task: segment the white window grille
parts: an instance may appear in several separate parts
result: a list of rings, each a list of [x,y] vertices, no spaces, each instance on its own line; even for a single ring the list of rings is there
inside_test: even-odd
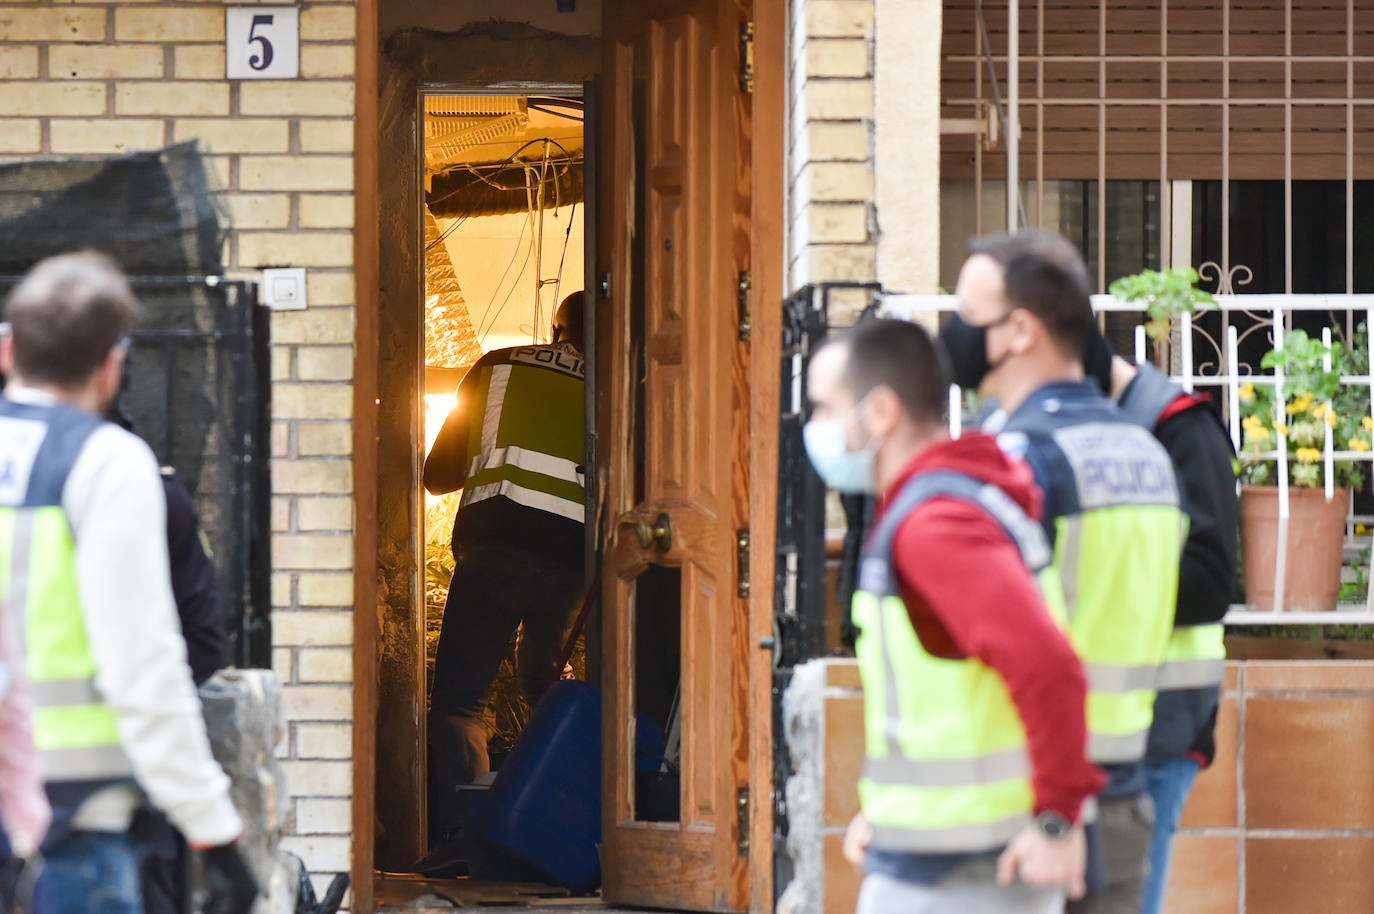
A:
[[[1207,391],[1216,400],[1237,451],[1242,441],[1238,389],[1245,384],[1277,386],[1276,402],[1282,402],[1283,373],[1262,374],[1240,360],[1238,353],[1241,340],[1251,333],[1267,334],[1269,343],[1278,348],[1292,327],[1294,315],[1303,312],[1332,312],[1344,315],[1347,332],[1363,321],[1374,331],[1374,294],[1225,294],[1216,296],[1217,308],[1200,310],[1199,316],[1213,310],[1221,313],[1221,337],[1198,326],[1190,315],[1181,315],[1175,322],[1170,375],[1188,391]],[[1285,612],[1282,607],[1289,492],[1286,439],[1279,435],[1277,451],[1254,456],[1277,461],[1280,517],[1278,560],[1275,575],[1276,609],[1262,611],[1245,604],[1233,605],[1225,620],[1228,625],[1285,624],[1374,624],[1374,576],[1363,553],[1374,538],[1374,515],[1355,513],[1353,504],[1347,506],[1343,569],[1353,576],[1352,562],[1358,565],[1368,583],[1363,602],[1340,604],[1335,610],[1322,612]],[[882,313],[911,320],[933,321],[940,313],[958,311],[959,299],[951,295],[884,295]],[[1329,427],[1322,452],[1327,499],[1334,497],[1334,461],[1374,463],[1374,452],[1335,451]],[[1098,314],[1141,312],[1139,304],[1118,301],[1110,295],[1095,295],[1092,302]],[[1342,376],[1341,386],[1364,389],[1370,417],[1374,422],[1374,380],[1368,375]],[[1148,355],[1144,325],[1136,324],[1134,361],[1144,362]],[[960,433],[958,409],[952,409],[951,432]],[[1322,331],[1323,343],[1331,344],[1334,329],[1328,325]],[[952,407],[962,403],[960,391],[951,391]],[[1370,348],[1368,333],[1363,346]]]

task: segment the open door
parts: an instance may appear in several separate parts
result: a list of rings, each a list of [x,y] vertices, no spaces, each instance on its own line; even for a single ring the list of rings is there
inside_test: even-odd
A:
[[[748,117],[740,86],[741,6],[727,0],[607,0],[604,17],[601,201],[598,217],[598,488],[602,498],[604,645],[603,881],[607,903],[685,910],[739,911],[750,903],[747,853],[749,777],[747,588],[740,584],[740,532],[748,515],[748,358],[737,307],[749,259]]]

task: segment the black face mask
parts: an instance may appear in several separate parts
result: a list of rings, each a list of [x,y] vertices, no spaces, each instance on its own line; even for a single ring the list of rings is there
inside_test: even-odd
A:
[[[965,390],[976,391],[987,376],[997,367],[990,363],[987,353],[987,332],[990,326],[994,326],[1006,320],[1006,316],[989,325],[972,325],[965,321],[958,313],[950,315],[942,325],[938,339],[948,355],[955,383]]]

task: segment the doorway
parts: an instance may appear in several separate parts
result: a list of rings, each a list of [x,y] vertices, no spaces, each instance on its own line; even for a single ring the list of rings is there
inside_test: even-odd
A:
[[[422,413],[424,453],[431,456],[442,425],[456,406],[459,385],[482,356],[510,348],[548,346],[555,313],[562,300],[583,290],[585,222],[585,129],[581,91],[559,86],[557,95],[463,94],[429,90],[423,97],[424,177],[424,409]],[[454,568],[452,541],[463,488],[440,495],[425,491],[421,534],[425,553],[425,644],[427,695],[433,695],[435,659]],[[521,690],[516,651],[520,635],[514,634],[500,665],[486,717],[492,773],[497,772],[529,719],[530,705]],[[560,643],[558,656],[569,655],[565,677],[586,679],[585,640],[577,636]]]
[[[400,409],[385,417],[379,445],[392,460],[378,471],[386,495],[378,515],[379,563],[386,599],[377,675],[379,752],[376,777],[377,865],[383,873],[490,877],[493,867],[474,862],[461,811],[480,804],[523,732],[534,701],[555,678],[586,678],[585,639],[573,630],[586,580],[583,515],[586,429],[583,361],[590,348],[581,340],[552,346],[551,331],[560,303],[582,290],[586,225],[586,129],[581,85],[546,84],[511,90],[421,86],[415,95],[413,183],[400,197],[415,201],[403,236],[414,241],[414,299],[395,302],[383,338],[382,382],[396,402],[413,404],[407,429]],[[529,590],[524,584],[557,579],[558,589]],[[507,568],[500,587],[485,568]]]
[[[601,620],[589,632],[587,674],[600,685],[602,870],[606,902],[692,910],[771,908],[771,709],[769,657],[756,647],[772,628],[771,551],[779,321],[764,305],[750,323],[743,291],[752,288],[761,303],[782,300],[783,4],[759,11],[756,87],[750,100],[738,80],[749,4],[693,0],[653,7],[617,2],[603,4],[602,88],[583,96],[576,83],[427,83],[437,69],[396,75],[404,57],[383,60],[380,96],[376,212],[377,244],[376,290],[362,287],[369,270],[359,266],[358,583],[360,612],[358,682],[357,907],[371,908],[377,874],[411,867],[429,845],[425,754],[428,653],[441,590],[424,579],[428,556],[442,553],[450,522],[420,486],[429,438],[475,355],[536,340],[557,298],[586,276],[595,333],[586,371],[595,396],[586,412],[597,432],[587,482],[606,506],[590,525],[601,566]],[[595,106],[605,111],[599,131],[584,131],[583,170],[600,171],[594,220],[586,220],[586,189],[574,215],[575,175],[539,179],[561,204],[503,214],[511,224],[481,230],[486,213],[435,211],[436,197],[423,149],[431,114],[509,116],[523,109],[561,121]],[[427,283],[435,253],[450,255],[447,282]],[[492,181],[500,159],[454,163]],[[482,243],[505,254],[462,265]],[[512,281],[526,256],[543,270]],[[464,59],[446,53],[443,73],[461,72]],[[677,665],[643,651],[651,642],[670,652]],[[524,292],[524,316],[501,330]],[[578,222],[591,266],[576,257]],[[482,294],[473,269],[497,277]],[[568,165],[551,146],[548,167]],[[659,513],[675,522],[670,535],[657,522]],[[360,185],[360,234],[367,218]],[[749,529],[756,545],[750,577]],[[529,227],[542,211],[544,230]]]

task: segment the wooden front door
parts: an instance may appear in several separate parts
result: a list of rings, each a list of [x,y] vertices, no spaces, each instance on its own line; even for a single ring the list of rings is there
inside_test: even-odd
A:
[[[748,834],[749,734],[748,600],[741,596],[737,539],[748,518],[748,349],[741,339],[737,291],[750,254],[748,120],[739,80],[741,7],[730,0],[610,0],[605,4],[601,191],[597,232],[598,378],[598,481],[603,559],[604,680],[603,875],[607,903],[691,910],[736,911],[749,905],[749,867],[740,836]]]

